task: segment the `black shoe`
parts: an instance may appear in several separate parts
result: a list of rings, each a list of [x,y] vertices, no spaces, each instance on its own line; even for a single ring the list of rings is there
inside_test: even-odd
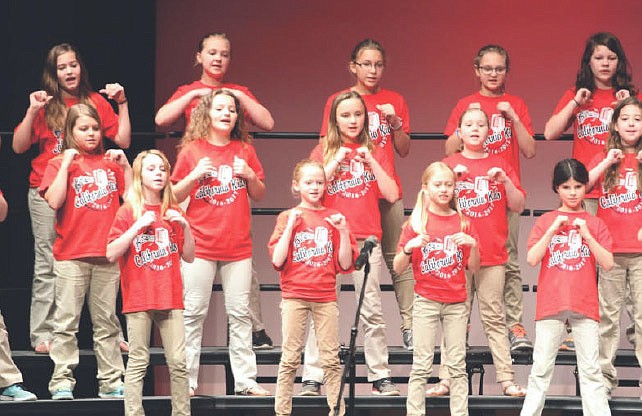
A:
[[[265,350],[273,348],[273,342],[270,337],[266,333],[264,329],[259,331],[252,333],[252,343],[253,349],[258,350]]]

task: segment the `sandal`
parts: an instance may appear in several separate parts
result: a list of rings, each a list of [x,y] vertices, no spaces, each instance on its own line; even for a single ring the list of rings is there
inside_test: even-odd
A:
[[[438,397],[449,396],[450,390],[448,385],[440,381],[440,382],[436,384],[432,387],[426,390],[426,396],[431,397]]]
[[[526,396],[526,390],[520,386],[518,385],[513,383],[503,387],[503,392],[504,396],[517,397],[522,397]]]

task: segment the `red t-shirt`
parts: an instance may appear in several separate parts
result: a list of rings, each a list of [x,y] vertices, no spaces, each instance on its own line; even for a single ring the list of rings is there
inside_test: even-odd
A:
[[[616,101],[614,89],[601,90],[603,89],[596,89],[592,94],[589,101],[583,106],[574,108],[573,133],[574,137],[572,157],[580,161],[586,166],[590,163],[594,156],[604,150],[609,136],[609,125],[614,109],[612,104]],[[566,91],[558,103],[553,114],[558,114],[575,96],[577,89],[573,88]],[[594,188],[592,192],[588,193],[585,197],[590,198],[598,198],[599,191]]]
[[[199,80],[194,81],[194,82],[180,86],[168,100],[166,104],[171,102],[183,96],[189,92],[197,89],[208,88],[212,90],[224,89],[232,89],[241,91],[254,101],[258,103],[258,101],[254,95],[250,91],[247,87],[227,82],[217,86],[208,85]],[[185,121],[185,125],[188,125],[192,112],[199,102],[199,98],[192,100],[184,110]],[[252,122],[252,121],[245,112],[248,121]]]
[[[425,232],[430,238],[430,242],[420,248],[413,249],[410,259],[415,280],[415,292],[428,299],[443,303],[452,303],[465,302],[467,295],[465,270],[467,266],[470,253],[470,246],[461,247],[452,242],[452,235],[462,231],[460,215],[456,213],[448,216],[442,216],[429,212]],[[397,249],[398,253],[412,239],[418,235],[407,220],[403,227]],[[479,240],[478,236],[470,224],[464,232]]]
[[[120,206],[120,198],[124,191],[124,175],[121,167],[114,162],[104,159],[104,155],[81,155],[76,157],[69,167],[68,172],[66,199],[62,207],[57,210],[55,227],[57,236],[53,246],[53,254],[57,261],[77,259],[89,257],[102,257],[106,255],[107,236],[112,222]],[[44,195],[55,178],[60,168],[62,160],[61,156],[50,160],[45,171],[39,190],[40,194]]]
[[[64,141],[64,131],[58,130],[51,130],[45,119],[45,111],[44,108],[38,112],[32,126],[31,135],[31,144],[39,143],[39,153],[31,162],[32,169],[29,179],[29,187],[34,188],[39,187],[49,160],[60,154]],[[119,126],[118,117],[109,103],[106,99],[96,92],[91,92],[89,98],[96,109],[100,118],[103,136],[112,139],[117,135]],[[72,97],[64,100],[67,108],[79,103],[78,98]],[[14,131],[18,129],[20,124]]]
[[[606,193],[602,186],[603,176],[599,178],[595,185],[599,192],[597,216],[605,222],[613,238],[613,253],[642,253],[642,244],[637,237],[637,233],[642,224],[642,196],[637,189],[638,163],[635,154],[625,154],[624,160],[620,162],[619,184]],[[588,167],[589,171],[597,166],[606,156],[606,149],[594,157]]]
[[[250,258],[252,254],[252,243],[250,233],[250,223],[251,213],[246,180],[233,174],[234,156],[244,159],[260,180],[264,180],[264,172],[253,146],[234,139],[225,146],[215,146],[203,138],[188,143],[179,152],[171,179],[176,184],[191,172],[202,158],[209,157],[214,167],[213,173],[197,182],[190,193],[190,201],[185,215],[190,224],[196,244],[195,251],[196,257],[209,260],[226,261],[235,261]]]
[[[512,107],[517,114],[521,122],[531,136],[533,135],[532,122],[528,109],[524,101],[519,97],[505,93],[499,97],[489,97],[477,92],[459,100],[451,113],[444,131],[445,136],[450,136],[456,131],[461,114],[468,109],[471,103],[479,103],[481,108],[487,114],[490,124],[489,134],[484,143],[484,152],[497,155],[505,159],[513,168],[518,175],[520,174],[520,154],[518,140],[511,120],[506,119],[502,113],[497,110],[497,103],[502,102],[509,102]]]
[[[401,181],[396,171],[394,160],[394,132],[389,125],[386,119],[376,106],[386,104],[391,104],[395,109],[396,114],[402,119],[403,123],[402,129],[406,134],[410,134],[410,119],[408,109],[404,98],[399,93],[384,89],[380,89],[377,93],[362,95],[368,112],[369,130],[370,136],[373,143],[384,151],[393,168],[391,175],[399,188],[399,194],[401,199],[402,193]],[[330,96],[327,101],[324,110],[320,135],[324,137],[327,133],[327,128],[331,106],[333,101],[338,94],[351,90],[345,89]]]
[[[323,205],[337,210],[345,215],[356,238],[362,239],[375,235],[380,241],[382,234],[378,201],[382,197],[377,180],[369,165],[355,160],[356,150],[363,146],[359,144],[344,143],[343,146],[352,149],[347,160],[342,161],[337,174],[328,182]],[[392,165],[383,152],[375,148],[372,154],[382,168],[388,175],[392,176]],[[311,152],[310,159],[323,163],[323,147],[320,143]]]
[[[156,221],[136,236],[127,251],[119,259],[123,305],[123,313],[137,312],[153,310],[183,309],[183,286],[180,268],[180,258],[183,248],[184,237],[183,228],[178,224],[162,219],[161,205],[145,205],[143,212],[152,211],[156,213]],[[128,230],[136,222],[130,203],[126,203],[119,209],[108,236],[108,242],[112,242]]]
[[[452,168],[458,165],[463,165],[467,167],[468,173],[458,178],[455,191],[459,207],[463,214],[467,216],[479,234],[481,243],[479,248],[481,266],[487,266],[504,264],[508,258],[506,247],[506,242],[508,234],[507,217],[506,218],[507,206],[506,191],[503,184],[487,180],[487,171],[495,166],[503,169],[516,188],[525,195],[518,177],[514,170],[506,161],[498,156],[492,155],[482,159],[471,159],[464,157],[462,153],[456,153],[442,160]]]
[[[610,251],[612,244],[611,236],[605,223],[600,219],[585,212],[573,213],[556,210],[546,213],[538,218],[532,230],[527,243],[529,250],[538,242],[550,227],[558,215],[564,215],[568,217],[568,225],[561,227],[553,237],[542,259],[538,280],[536,311],[536,321],[565,311],[573,311],[599,322],[598,294],[595,258],[587,245],[575,227],[571,225],[576,218],[584,219],[591,234],[601,246]]]
[[[339,212],[333,209],[325,208],[318,210],[296,207],[301,213],[301,217],[297,221],[294,226],[286,260],[281,267],[274,266],[280,273],[282,297],[286,299],[294,298],[314,302],[329,302],[337,300],[336,291],[336,274],[351,271],[342,269],[338,261],[340,242],[339,232],[327,222],[326,218]],[[270,255],[272,255],[275,246],[281,237],[289,219],[291,209],[278,214],[276,225],[268,244]],[[354,259],[359,254],[355,240],[351,233],[350,240]]]

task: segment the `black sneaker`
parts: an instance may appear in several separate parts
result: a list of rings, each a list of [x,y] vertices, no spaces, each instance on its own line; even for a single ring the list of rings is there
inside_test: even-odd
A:
[[[273,342],[271,338],[267,335],[264,329],[259,331],[252,333],[252,343],[253,349],[258,350],[265,350],[273,348]]]
[[[400,391],[392,381],[390,378],[384,378],[373,382],[372,388],[372,394],[376,395],[389,396],[400,396]]]
[[[304,380],[302,383],[302,387],[299,393],[299,396],[320,396],[321,383],[311,380]]]

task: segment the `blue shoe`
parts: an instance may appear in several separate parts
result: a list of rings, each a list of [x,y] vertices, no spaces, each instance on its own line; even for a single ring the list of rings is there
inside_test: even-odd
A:
[[[0,393],[0,400],[5,401],[33,401],[37,400],[37,396],[29,391],[24,389],[21,384],[17,383],[3,389]]]
[[[61,389],[56,389],[52,395],[52,400],[73,400],[74,398],[72,390],[68,388],[59,388]]]
[[[99,397],[102,399],[123,399],[124,397],[124,386],[122,385],[116,389],[112,391],[106,392],[99,392]]]

